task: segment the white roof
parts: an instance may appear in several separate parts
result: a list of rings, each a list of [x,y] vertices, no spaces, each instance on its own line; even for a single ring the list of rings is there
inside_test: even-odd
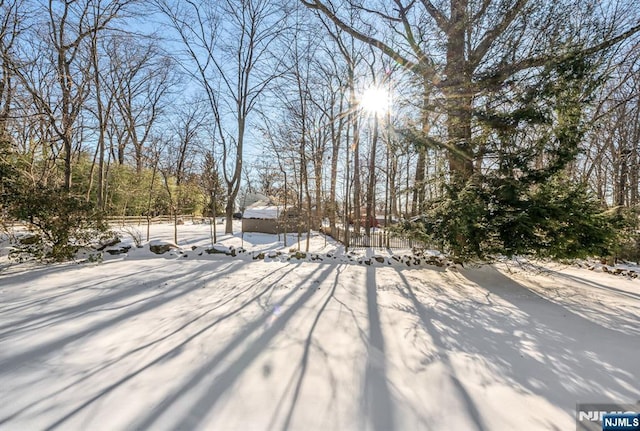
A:
[[[254,218],[255,219],[277,219],[282,211],[282,207],[274,205],[256,205],[245,209],[243,214],[243,218],[248,219]]]

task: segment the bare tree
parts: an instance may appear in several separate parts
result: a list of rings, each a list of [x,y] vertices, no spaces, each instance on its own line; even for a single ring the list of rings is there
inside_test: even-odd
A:
[[[92,83],[90,55],[86,55],[88,41],[99,32],[105,30],[109,24],[123,13],[125,8],[136,0],[73,0],[59,1],[49,0],[43,11],[47,18],[47,22],[35,28],[41,30],[32,34],[34,38],[31,45],[22,44],[23,59],[15,69],[23,85],[27,88],[40,112],[48,118],[50,126],[61,143],[64,162],[64,188],[70,192],[71,184],[75,126],[88,95]]]
[[[96,155],[98,159],[98,176],[97,205],[99,209],[104,210],[104,203],[105,183],[104,179],[105,169],[105,138],[106,130],[114,102],[115,97],[114,93],[108,94],[106,104],[102,92],[102,69],[100,64],[99,41],[99,24],[98,20],[101,14],[101,5],[99,2],[92,5],[93,9],[93,30],[90,36],[90,42],[89,46],[90,52],[91,65],[93,69],[93,82],[94,96],[96,105],[94,114],[98,124],[98,142],[96,146]],[[92,189],[93,171],[95,167],[95,155],[92,167],[92,171],[90,175],[90,183],[87,192],[87,200],[89,197]]]
[[[195,164],[194,157],[197,151],[202,145],[202,135],[206,120],[206,116],[201,104],[197,100],[192,102],[187,102],[186,106],[178,111],[177,116],[177,124],[175,124],[175,138],[176,144],[172,149],[175,163],[173,172],[175,176],[177,186],[183,184],[187,176],[193,169]]]
[[[226,220],[225,233],[232,233],[232,217],[242,178],[243,157],[249,117],[266,88],[275,78],[279,65],[270,48],[283,30],[281,11],[276,3],[266,0],[227,0],[217,3],[205,1],[188,0],[181,2],[160,0],[155,3],[168,18],[176,31],[185,49],[184,68],[204,89],[216,126],[219,143],[222,147],[222,169],[227,189]]]
[[[116,159],[119,164],[124,164],[127,144],[131,144],[137,173],[140,174],[143,167],[145,148],[154,127],[163,113],[168,102],[167,97],[178,82],[174,61],[160,50],[155,41],[128,35],[119,35],[110,39],[106,45],[105,50],[110,60],[108,76],[105,77],[105,85],[109,87],[109,92],[115,96],[117,114],[114,118],[114,131],[117,135]]]
[[[344,133],[347,122],[346,110],[347,106],[344,78],[344,63],[340,62],[340,56],[330,55],[331,49],[326,43],[323,47],[325,52],[320,61],[316,63],[319,71],[324,78],[325,98],[321,108],[326,119],[329,134],[328,138],[331,146],[329,185],[326,211],[328,216],[332,235],[336,235],[336,228],[338,213],[337,197],[338,167]],[[342,40],[338,37],[337,44]]]
[[[587,135],[582,148],[582,152],[577,162],[578,168],[574,174],[579,181],[589,183],[599,199],[604,203],[610,205],[634,205],[638,203],[638,154],[640,150],[640,127],[638,123],[640,112],[640,77],[639,73],[640,61],[638,54],[640,43],[620,51],[609,59],[609,64],[605,65],[603,74],[607,77],[605,84],[599,93],[594,97],[595,103],[590,111],[589,122],[592,126]]]
[[[220,198],[224,195],[224,190],[222,186],[217,158],[213,150],[205,152],[205,157],[203,162],[202,177],[201,175],[202,186],[209,200],[208,205],[209,216],[211,217],[211,233],[213,245],[217,242],[217,237],[216,220],[220,203]]]
[[[0,140],[8,140],[8,122],[12,105],[14,90],[15,74],[11,67],[15,60],[12,52],[15,44],[21,32],[26,12],[22,0],[0,0],[0,60],[1,64],[0,71]]]

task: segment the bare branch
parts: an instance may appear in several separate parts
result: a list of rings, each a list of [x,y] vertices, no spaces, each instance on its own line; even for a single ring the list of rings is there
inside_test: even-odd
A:
[[[427,11],[432,17],[436,22],[440,30],[446,33],[451,25],[450,21],[440,10],[436,8],[430,0],[421,0],[422,3]]]
[[[489,50],[501,34],[503,34],[518,16],[524,8],[529,2],[529,0],[517,0],[516,4],[511,7],[504,15],[499,23],[493,28],[487,31],[483,36],[481,41],[476,48],[470,55],[469,61],[472,68],[473,69],[478,66]]]
[[[518,72],[530,69],[544,66],[551,63],[565,61],[576,54],[576,51],[569,51],[561,54],[553,53],[535,57],[530,57],[511,63],[502,65],[497,69],[489,73],[484,74],[478,77],[477,82],[483,85],[491,84],[492,85],[500,85],[511,76]],[[589,56],[605,50],[627,39],[640,31],[640,24],[632,27],[619,35],[592,46],[586,48],[580,49],[577,53],[585,56]]]
[[[358,31],[343,21],[320,0],[306,1],[308,0],[300,0],[306,7],[320,11],[341,29],[357,39],[380,50],[382,52],[407,69],[413,70],[422,75],[429,74],[432,70],[427,70],[423,64],[409,60],[391,47],[378,39],[364,34]]]

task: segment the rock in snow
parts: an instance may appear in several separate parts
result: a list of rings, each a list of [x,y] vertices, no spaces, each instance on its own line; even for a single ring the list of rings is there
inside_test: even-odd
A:
[[[152,253],[157,254],[163,254],[173,249],[179,249],[178,245],[173,242],[164,240],[153,240],[149,242],[149,248]]]

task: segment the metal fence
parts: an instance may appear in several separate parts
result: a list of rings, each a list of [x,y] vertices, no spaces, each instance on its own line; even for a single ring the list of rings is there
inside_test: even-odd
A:
[[[369,248],[392,249],[410,249],[415,247],[422,248],[427,248],[427,244],[424,242],[411,237],[385,231],[376,231],[367,236],[365,233],[359,233],[351,231],[348,232],[348,237],[346,237],[347,232],[341,228],[336,228],[332,237],[343,244],[347,245],[351,248]]]

